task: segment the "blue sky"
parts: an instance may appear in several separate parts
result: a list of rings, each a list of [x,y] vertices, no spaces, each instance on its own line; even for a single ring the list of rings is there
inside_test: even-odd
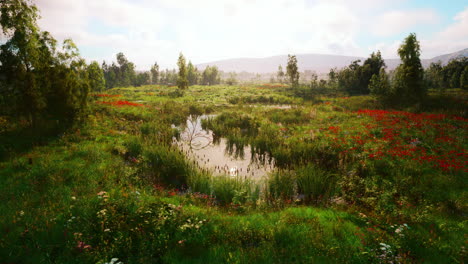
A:
[[[402,40],[411,32],[415,32],[421,43],[423,59],[468,48],[468,3],[464,1],[406,0],[199,0],[68,0],[37,0],[36,3],[41,11],[42,18],[39,22],[42,29],[49,31],[59,40],[71,37],[80,49],[81,55],[88,60],[107,61],[115,60],[116,52],[122,52],[142,70],[147,69],[156,61],[163,67],[174,67],[180,51],[194,64],[236,57],[264,57],[285,54],[315,53],[365,56],[379,49],[385,58],[397,58],[396,51]]]

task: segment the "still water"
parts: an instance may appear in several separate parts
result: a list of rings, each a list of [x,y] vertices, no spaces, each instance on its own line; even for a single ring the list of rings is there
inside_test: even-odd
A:
[[[236,146],[229,148],[228,139],[222,138],[214,142],[213,137],[213,131],[202,129],[201,122],[203,119],[215,117],[214,116],[203,115],[197,118],[188,117],[185,127],[181,128],[181,135],[179,140],[174,139],[174,143],[193,161],[201,168],[211,171],[215,175],[222,175],[239,176],[244,178],[259,179],[274,169],[274,160],[268,163],[268,157],[266,162],[259,161],[266,157],[256,154],[252,155],[251,148],[249,145],[244,146],[243,149],[235,150]]]

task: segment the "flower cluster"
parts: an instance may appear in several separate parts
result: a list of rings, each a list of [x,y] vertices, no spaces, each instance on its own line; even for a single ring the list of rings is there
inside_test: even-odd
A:
[[[331,126],[327,128],[321,128],[325,137],[332,141],[332,145],[344,154],[353,152],[365,155],[369,159],[391,159],[416,162],[420,164],[426,164],[445,171],[461,171],[468,172],[468,153],[463,147],[464,136],[462,131],[467,128],[467,119],[460,117],[450,116],[442,114],[434,114],[422,113],[418,114],[401,111],[373,110],[364,109],[351,114],[363,119],[361,124],[353,127],[343,127]]]
[[[121,107],[124,106],[135,106],[139,107],[144,105],[127,101],[123,101],[119,100],[120,101],[105,102],[107,101],[99,102],[97,103],[102,104],[103,104],[115,106]]]

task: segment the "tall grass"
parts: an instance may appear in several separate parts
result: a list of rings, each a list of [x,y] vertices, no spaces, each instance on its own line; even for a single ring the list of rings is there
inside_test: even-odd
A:
[[[335,176],[329,172],[323,170],[314,165],[310,164],[306,166],[299,168],[296,172],[298,191],[299,194],[304,195],[304,200],[308,203],[315,203],[313,204],[325,203],[335,194],[336,186],[336,176]]]

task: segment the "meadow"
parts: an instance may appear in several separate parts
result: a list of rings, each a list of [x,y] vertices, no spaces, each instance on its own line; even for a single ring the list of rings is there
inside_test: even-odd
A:
[[[112,89],[92,94],[86,119],[79,125],[59,134],[35,133],[10,120],[1,118],[0,145],[0,200],[0,263],[324,263],[464,263],[466,258],[468,145],[467,138],[467,92],[462,90],[431,93],[424,103],[405,109],[387,109],[370,96],[350,96],[302,91],[308,95],[299,97],[300,92],[280,84],[238,85],[191,86],[183,92],[172,86],[152,85]],[[197,165],[172,143],[190,116],[211,115],[202,122],[202,127],[227,140],[232,149],[238,150],[248,146],[260,163],[274,160],[275,169],[259,180],[215,174]]]

